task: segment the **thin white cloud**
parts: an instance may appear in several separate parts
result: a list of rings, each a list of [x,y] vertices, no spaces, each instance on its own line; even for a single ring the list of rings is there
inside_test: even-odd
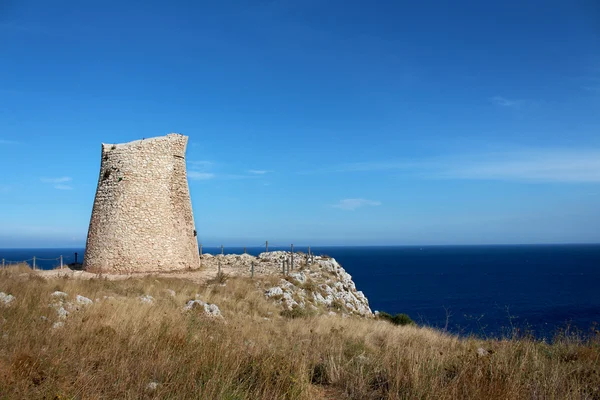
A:
[[[204,181],[211,180],[231,180],[256,179],[270,171],[263,170],[248,170],[247,173],[238,174],[234,173],[214,172],[214,162],[202,160],[190,161],[188,163],[189,169],[187,175],[192,180],[200,180]]]
[[[579,76],[572,79],[573,82],[585,91],[597,93],[600,92],[600,68],[590,68],[587,75]]]
[[[198,160],[196,161],[188,161],[188,164],[190,164],[191,168],[195,168],[204,169],[212,167],[214,164],[213,162],[205,160]]]
[[[188,171],[187,175],[190,179],[195,180],[209,180],[215,178],[215,174],[207,172],[193,171]]]
[[[490,101],[495,104],[499,106],[506,107],[514,107],[512,108],[520,107],[523,103],[523,101],[521,100],[508,99],[504,97],[500,96],[495,96],[490,98]]]
[[[17,141],[4,139],[0,139],[0,145],[13,145],[18,143]]]
[[[74,188],[71,186],[62,184],[58,184],[54,186],[55,189],[60,190],[71,190]]]
[[[600,183],[600,151],[558,151],[554,151],[534,151],[492,155],[443,160],[433,163],[427,168],[432,176],[441,178],[458,179],[551,182],[580,183]]]
[[[348,211],[352,211],[362,207],[369,206],[380,206],[382,202],[378,201],[370,200],[359,198],[354,198],[350,199],[342,199],[336,204],[331,207],[337,208]]]
[[[197,160],[195,161],[188,161],[189,169],[187,173],[188,178],[192,180],[196,180],[205,181],[213,179],[217,176],[214,173],[210,171],[214,164],[213,162],[205,160]]]
[[[72,181],[72,179],[73,178],[69,177],[64,176],[66,177],[50,178],[41,178],[41,181],[44,183],[51,183],[56,184],[68,182]]]
[[[408,160],[364,162],[339,165],[312,173],[343,172],[399,172],[406,176],[434,179],[487,180],[571,183],[600,183],[600,150],[568,149],[544,149],[542,150],[525,150],[497,153],[485,153],[473,155],[459,155]]]

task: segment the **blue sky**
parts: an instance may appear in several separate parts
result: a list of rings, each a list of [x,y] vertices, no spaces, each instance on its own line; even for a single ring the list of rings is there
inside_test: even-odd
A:
[[[34,1],[0,2],[0,247],[77,246],[84,245],[98,177],[101,142],[118,143],[175,132],[190,136],[187,156],[190,190],[200,240],[205,244],[256,245],[267,239],[276,244],[472,244],[600,242],[600,8],[591,1],[336,1],[322,0],[288,1]]]

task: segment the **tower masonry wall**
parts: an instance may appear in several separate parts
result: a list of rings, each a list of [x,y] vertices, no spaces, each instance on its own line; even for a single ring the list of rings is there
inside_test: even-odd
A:
[[[100,175],[89,227],[83,268],[92,272],[124,273],[173,270],[199,267],[198,247],[186,172],[185,155],[188,137],[177,134],[170,134],[165,136],[135,141],[123,144],[102,144]]]

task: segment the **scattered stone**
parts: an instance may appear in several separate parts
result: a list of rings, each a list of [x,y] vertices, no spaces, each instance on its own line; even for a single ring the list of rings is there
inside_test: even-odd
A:
[[[221,313],[217,305],[213,304],[209,304],[202,301],[203,300],[196,299],[192,300],[189,300],[187,304],[184,307],[184,311],[188,311],[196,309],[202,309],[203,313],[207,316],[212,317],[222,317]]]
[[[222,317],[221,313],[218,307],[214,304],[205,304],[204,309],[205,314],[206,314],[213,317]]]
[[[140,302],[144,304],[153,304],[155,300],[152,296],[148,295],[144,295],[139,297]]]
[[[8,305],[15,300],[15,297],[13,295],[4,293],[5,292],[0,292],[0,303],[4,305]]]
[[[296,287],[295,285],[287,280],[283,279],[281,279],[279,285],[282,289],[282,290],[289,291],[293,291]]]
[[[174,290],[170,289],[166,289],[165,291],[172,297],[175,297],[176,296],[176,292]]]
[[[56,322],[52,325],[53,330],[54,329],[58,329],[63,327],[64,326],[64,322],[60,321]]]
[[[272,287],[266,291],[265,295],[269,298],[277,296],[283,296],[283,291],[281,287]]]
[[[93,301],[90,299],[86,297],[79,295],[77,295],[76,298],[76,303],[80,305],[89,305],[93,304]]]
[[[152,381],[154,382],[147,383],[149,384],[146,387],[147,390],[149,391],[153,391],[157,389],[160,383]]]
[[[307,279],[305,274],[302,272],[292,272],[294,273],[290,273],[289,276],[290,277],[296,280],[300,283],[302,284],[306,283]]]
[[[61,305],[57,310],[58,318],[60,319],[64,319],[69,315],[69,311],[68,311]]]
[[[68,294],[64,292],[60,291],[56,291],[51,294],[51,297],[60,298],[67,298],[68,296]]]
[[[293,299],[291,294],[287,292],[286,291],[283,295],[282,303],[286,306],[288,310],[292,310],[294,306],[298,306],[298,303]]]
[[[478,357],[479,356],[485,356],[489,355],[489,351],[481,347],[480,346],[477,350]]]

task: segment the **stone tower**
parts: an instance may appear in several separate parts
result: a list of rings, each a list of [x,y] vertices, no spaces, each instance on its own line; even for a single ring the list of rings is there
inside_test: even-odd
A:
[[[102,155],[100,173],[87,239],[84,261],[84,269],[94,272],[121,273],[174,270],[199,267],[198,247],[186,172],[185,155],[188,137],[178,134],[169,135],[119,144],[102,144]]]

